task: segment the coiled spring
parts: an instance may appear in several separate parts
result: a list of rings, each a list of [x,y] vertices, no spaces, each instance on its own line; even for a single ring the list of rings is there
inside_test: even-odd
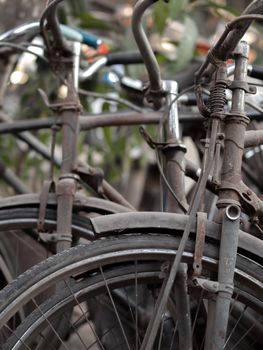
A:
[[[226,104],[226,88],[227,86],[225,82],[216,82],[215,86],[211,88],[210,93],[209,103],[209,107],[212,116],[220,115],[224,112],[224,108]]]

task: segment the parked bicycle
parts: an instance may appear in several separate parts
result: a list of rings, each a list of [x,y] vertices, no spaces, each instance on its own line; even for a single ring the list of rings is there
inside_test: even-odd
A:
[[[55,237],[59,253],[31,269],[6,287],[0,294],[0,321],[3,349],[69,349],[73,340],[78,342],[79,349],[203,349],[258,349],[263,344],[262,321],[263,302],[262,297],[262,239],[242,230],[244,223],[249,220],[252,224],[260,226],[262,218],[262,201],[253,190],[243,183],[241,173],[244,146],[255,146],[262,143],[256,136],[262,135],[261,130],[246,134],[246,127],[249,122],[244,105],[245,94],[255,92],[255,87],[246,82],[249,47],[246,42],[240,40],[253,20],[262,21],[263,1],[253,1],[241,16],[227,25],[226,29],[197,73],[195,83],[197,102],[201,114],[206,122],[206,132],[201,172],[195,175],[198,179],[192,199],[188,205],[184,190],[184,158],[185,148],[180,139],[179,122],[176,103],[179,95],[173,82],[162,82],[158,66],[144,33],[141,21],[144,12],[155,0],[139,0],[134,9],[133,22],[134,35],[149,74],[150,83],[145,96],[156,109],[166,106],[164,116],[160,119],[160,138],[154,141],[143,128],[142,135],[157,152],[159,165],[161,152],[165,164],[164,171],[160,168],[164,184],[162,188],[163,212],[129,212],[85,218],[73,214],[73,229],[78,235],[89,239],[102,238],[91,244],[79,245],[65,251],[71,244],[72,213],[77,206],[72,204],[76,186],[76,173],[83,176],[83,171],[76,172],[76,137],[78,129],[79,105],[73,85],[71,55],[63,40],[57,24],[56,9],[61,0],[52,0],[41,18],[41,26],[48,52],[51,66],[67,85],[69,93],[66,101],[52,107],[59,111],[63,134],[63,147],[62,174],[57,185],[55,205],[47,200],[50,187],[44,193],[39,212],[46,213],[45,217],[36,215],[39,221],[53,228],[57,224]],[[217,208],[212,219],[207,219],[208,212],[204,211],[206,186],[218,196]],[[234,80],[228,81],[226,60],[230,57],[235,60]],[[2,220],[0,224],[1,229],[10,229],[18,223]],[[231,107],[226,106],[225,90],[232,90]],[[49,219],[47,215],[49,209],[54,212],[57,204],[57,217]],[[210,93],[209,101],[204,100],[203,93],[204,85]],[[25,220],[25,227],[35,226],[35,222]],[[14,212],[10,199],[7,205]],[[78,208],[86,209],[81,201]],[[25,203],[21,207],[25,213]]]

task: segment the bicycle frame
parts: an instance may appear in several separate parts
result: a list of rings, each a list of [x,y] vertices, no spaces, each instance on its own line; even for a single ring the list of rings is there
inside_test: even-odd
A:
[[[203,162],[193,198],[188,208],[184,187],[185,169],[185,148],[180,139],[179,120],[177,106],[174,97],[178,95],[176,83],[170,81],[162,82],[160,78],[160,72],[141,25],[141,19],[144,12],[156,0],[140,0],[135,7],[133,25],[134,33],[148,69],[150,78],[150,85],[147,92],[148,101],[157,109],[165,102],[168,110],[165,126],[165,139],[151,142],[155,148],[161,148],[165,162],[164,172],[170,188],[163,196],[163,210],[174,214],[163,213],[168,223],[173,217],[184,227],[184,233],[175,259],[167,272],[140,350],[152,350],[170,293],[174,293],[175,299],[180,301],[177,306],[180,349],[192,349],[190,310],[187,287],[189,283],[202,290],[208,290],[213,296],[208,302],[205,350],[223,349],[225,344],[231,298],[233,294],[233,280],[235,269],[241,212],[246,213],[253,219],[263,216],[263,202],[247,187],[242,183],[241,172],[243,151],[246,146],[256,145],[262,142],[254,139],[255,135],[263,136],[263,132],[253,133],[245,133],[249,119],[244,112],[244,94],[253,92],[246,82],[248,53],[249,49],[245,42],[240,42],[234,52],[235,64],[234,79],[230,85],[227,79],[227,69],[225,61],[233,50],[233,37],[236,45],[254,16],[245,17],[245,23],[242,27],[231,26],[231,34],[227,31],[220,40],[212,54],[216,64],[210,59],[201,68],[197,75],[196,84],[196,91],[200,112],[207,118],[208,124],[205,142]],[[68,90],[67,99],[50,107],[59,115],[53,120],[55,125],[60,124],[62,129],[62,157],[61,174],[57,184],[56,194],[57,198],[57,250],[61,251],[70,246],[72,238],[71,233],[72,210],[79,177],[89,177],[90,173],[78,168],[76,164],[76,148],[78,132],[81,127],[91,128],[99,125],[134,124],[145,122],[144,116],[119,121],[118,118],[102,121],[96,119],[87,121],[80,118],[80,107],[75,84],[76,67],[78,63],[65,45],[59,31],[54,9],[62,0],[52,1],[42,17],[42,27],[52,68],[67,86]],[[217,225],[221,241],[219,257],[218,277],[216,281],[205,280],[201,279],[202,248],[206,235],[213,225]],[[213,223],[208,223],[203,204],[205,189],[210,185],[219,196],[217,203],[218,211]],[[196,244],[193,271],[187,271],[187,266],[181,263],[181,258],[193,225],[196,225]],[[209,107],[205,104],[201,97],[203,77],[206,81],[211,75],[214,71]],[[225,110],[225,91],[228,87],[233,91],[232,104],[229,114]],[[128,223],[139,217],[138,213],[128,213],[120,224],[127,229]],[[91,219],[96,233],[103,232],[103,219]],[[148,116],[148,122],[163,122],[159,113]],[[109,194],[128,206],[125,200],[108,188]],[[44,20],[47,20],[52,40],[47,34]],[[223,149],[222,169],[216,166],[220,162]],[[98,191],[103,182],[94,184]],[[227,48],[222,53],[221,44],[225,44]],[[105,182],[102,194],[108,189]],[[48,192],[52,186],[43,188]],[[119,222],[118,213],[114,219]],[[101,228],[97,225],[102,221]],[[212,173],[212,180],[208,178]]]
[[[218,280],[215,284],[215,304],[209,303],[205,350],[212,349],[224,349],[231,297],[233,293],[233,281],[237,250],[237,245],[241,208],[244,210],[244,201],[251,201],[251,190],[245,192],[241,183],[241,167],[246,127],[249,121],[248,117],[244,113],[244,100],[245,92],[253,92],[246,84],[245,79],[247,73],[248,45],[244,42],[240,43],[234,53],[235,57],[235,69],[234,80],[230,87],[233,91],[231,112],[226,115],[224,110],[225,100],[224,94],[228,86],[225,61],[251,22],[244,22],[244,28],[232,31],[235,25],[230,25],[220,39],[211,54],[215,56],[214,61],[208,56],[209,60],[204,63],[197,75],[197,84],[211,68],[211,62],[216,62],[212,68],[216,71],[214,84],[210,99],[211,103],[210,110],[206,107],[200,98],[200,86],[197,86],[197,96],[199,100],[199,108],[202,114],[209,119],[210,126],[207,133],[202,172],[189,211],[189,221],[186,225],[178,252],[161,289],[154,311],[141,347],[142,350],[148,350],[152,349],[162,316],[170,293],[180,267],[181,257],[190,232],[190,226],[200,206],[209,174],[215,157],[215,164],[220,160],[220,128],[221,120],[225,121],[225,135],[223,165],[219,175],[214,169],[214,179],[221,179],[219,184],[219,199],[217,203],[219,210],[219,220],[221,224],[221,240],[219,260]],[[141,18],[144,11],[156,1],[142,0],[136,4],[133,19],[133,25],[134,35],[142,54],[145,50],[145,63],[149,73],[150,81],[149,93],[155,106],[159,106],[161,94],[161,84],[151,85],[154,73],[157,81],[159,80],[159,74],[151,67],[157,62],[152,58],[152,65],[147,62],[152,55],[141,26],[138,22]],[[176,177],[176,165],[171,174],[168,166],[168,173],[175,183],[180,183],[180,175]],[[181,344],[182,349],[192,349],[191,340],[188,344]],[[188,311],[187,303],[183,302],[185,315]],[[182,196],[181,190],[174,186],[175,191]],[[201,231],[205,230],[205,220],[203,219]],[[180,331],[190,330],[185,317],[186,328]],[[224,51],[220,48],[224,42]],[[185,288],[182,295],[187,293]],[[250,19],[249,15],[245,17],[246,19]],[[177,205],[173,209],[178,210]],[[209,284],[213,282],[205,281]]]

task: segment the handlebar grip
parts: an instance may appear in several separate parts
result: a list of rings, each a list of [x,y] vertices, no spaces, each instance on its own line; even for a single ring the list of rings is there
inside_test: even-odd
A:
[[[121,64],[125,65],[132,64],[138,64],[143,63],[143,59],[140,53],[138,52],[120,52],[118,53],[112,53],[107,55],[107,64],[105,65],[109,66],[117,64]]]
[[[60,27],[64,36],[68,39],[74,41],[78,42],[83,43],[92,47],[96,49],[101,42],[101,40],[96,36],[90,33],[77,28],[73,28],[65,25],[60,25]]]
[[[96,36],[88,32],[79,29],[75,29],[82,35],[82,41],[83,43],[88,45],[96,49],[97,49],[98,45],[101,44],[102,40]]]
[[[251,69],[248,73],[249,76],[257,79],[263,80],[263,66],[256,65],[252,65],[251,68]]]

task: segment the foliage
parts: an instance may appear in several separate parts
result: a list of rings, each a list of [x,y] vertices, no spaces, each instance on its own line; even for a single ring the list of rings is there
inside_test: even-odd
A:
[[[96,19],[97,18],[93,16],[89,13],[87,12],[85,13],[79,13],[78,16],[80,20],[80,26],[84,28],[95,29],[105,30],[109,30],[110,28],[110,26],[106,23],[100,20]]]
[[[237,11],[226,4],[213,0],[170,0],[169,2],[159,1],[154,4],[146,17],[145,24],[148,36],[157,32],[161,41],[166,35],[166,31],[170,21],[178,22],[185,27],[180,39],[169,38],[171,44],[176,47],[176,60],[171,60],[162,52],[158,56],[164,70],[164,75],[171,76],[185,68],[196,55],[196,42],[200,35],[200,28],[197,24],[200,20],[200,12],[206,10],[209,16],[223,17],[227,15],[236,15]],[[81,138],[80,157],[95,165],[103,167],[107,178],[111,181],[120,181],[120,174],[127,173],[132,167],[134,159],[131,155],[131,150],[137,147],[142,147],[143,141],[136,127],[130,128],[125,127],[121,128],[106,128],[102,130],[89,132]],[[62,22],[81,27],[99,34],[111,44],[111,48],[117,50],[132,50],[136,48],[132,35],[130,27],[124,24],[115,17],[109,13],[104,20],[96,16],[94,12],[90,11],[89,3],[85,0],[73,1],[68,2],[66,6],[60,8],[60,16]],[[53,77],[46,67],[41,66],[38,61],[38,71],[30,73],[29,82],[21,89],[16,90],[20,98],[16,111],[12,117],[22,118],[43,117],[50,115],[50,111],[45,107],[37,92],[37,88],[41,87],[46,91],[50,99],[56,99],[56,93],[58,86],[58,81],[54,81]],[[28,157],[22,157],[21,149],[13,139],[1,139],[2,159],[7,164],[19,163],[23,161],[23,173],[26,179],[35,178],[32,174],[32,167],[41,174],[48,170],[47,164],[43,165],[42,160],[31,152]],[[103,74],[109,74],[107,68],[85,87],[90,90],[105,92],[113,90],[122,97],[123,93],[119,87],[113,86],[107,86],[103,78]],[[143,65],[130,67],[125,72],[133,78],[147,79]],[[93,99],[84,99],[83,103],[86,113],[91,112],[90,105]],[[50,135],[40,135],[40,139],[49,147],[50,141]],[[135,159],[140,163],[144,163],[147,156],[144,151]],[[103,111],[109,110],[109,105],[104,104]],[[105,7],[110,6],[114,9],[116,7],[105,2]],[[17,170],[18,174],[22,174],[21,168]],[[93,155],[99,155],[96,160]]]
[[[180,16],[185,14],[186,8],[189,3],[189,0],[171,0],[167,3],[166,3],[162,1],[157,2],[157,3],[154,8],[153,12],[154,24],[159,33],[162,33],[166,26],[167,19],[169,18],[176,19],[180,18]]]

